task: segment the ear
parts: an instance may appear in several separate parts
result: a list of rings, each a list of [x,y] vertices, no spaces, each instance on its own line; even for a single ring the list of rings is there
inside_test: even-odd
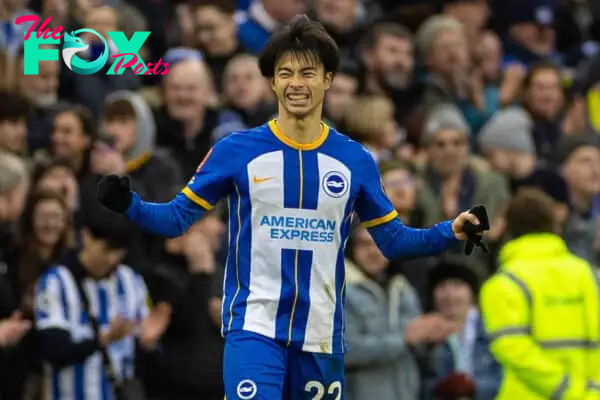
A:
[[[275,78],[276,77],[272,77],[271,79],[270,77],[270,82],[271,90],[275,93],[276,93]]]
[[[329,90],[331,87],[334,76],[335,75],[331,72],[326,72],[324,75],[324,82],[325,90]]]

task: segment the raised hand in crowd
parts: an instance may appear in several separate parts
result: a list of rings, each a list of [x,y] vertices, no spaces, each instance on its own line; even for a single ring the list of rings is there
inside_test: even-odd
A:
[[[125,174],[127,165],[126,161],[122,154],[105,142],[100,141],[95,144],[90,156],[90,170],[94,173],[100,175],[109,175],[113,174],[120,175]]]
[[[459,327],[438,314],[426,314],[416,318],[407,325],[405,332],[405,340],[408,344],[437,343],[445,341],[449,335],[457,331]]]
[[[0,321],[0,348],[9,347],[17,344],[22,338],[31,328],[31,322],[22,318],[21,313],[17,311],[11,315],[11,317]]]
[[[133,334],[136,325],[135,321],[125,319],[119,316],[112,320],[108,329],[100,334],[100,343],[104,348],[111,344],[119,341]]]
[[[139,336],[140,344],[147,349],[153,349],[161,338],[168,327],[171,319],[172,308],[167,302],[160,302],[151,309],[149,314],[142,322]]]

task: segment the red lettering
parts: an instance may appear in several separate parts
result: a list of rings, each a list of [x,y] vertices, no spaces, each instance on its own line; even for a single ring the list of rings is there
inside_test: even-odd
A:
[[[47,26],[50,22],[52,19],[52,17],[48,17],[40,26],[38,30],[37,29],[36,37],[39,39],[42,35],[47,33],[49,31],[49,27],[48,29]]]
[[[51,34],[51,37],[56,40],[57,40],[61,39],[64,35],[64,33],[60,33],[63,31],[63,27],[62,26],[58,26],[56,27],[55,27]]]
[[[34,22],[33,23],[26,33],[24,40],[28,40],[30,37],[32,32],[34,32],[36,27],[39,22],[39,17],[38,17],[34,15],[24,15],[26,16],[21,16],[16,19],[15,22],[16,25],[19,25],[30,22]]]
[[[133,53],[122,53],[117,55],[113,55],[113,57],[118,59],[118,60],[114,68],[114,73],[117,74],[119,69],[120,69],[125,57],[123,56],[133,56],[131,60],[126,63],[123,67],[123,68],[127,68],[132,67],[137,63],[137,57],[138,56]]]
[[[151,75],[152,73],[152,69],[151,71],[152,65],[152,64],[150,61],[147,65],[147,69],[144,73],[143,75]]]
[[[162,57],[158,62],[154,64],[154,66],[152,70],[152,74],[155,75],[159,75],[161,70],[161,69],[159,68],[163,66],[162,61]]]
[[[51,37],[56,40],[60,39],[65,35],[62,33],[63,27],[59,26],[55,28],[51,33],[50,30],[47,26],[51,21],[53,17],[49,17],[37,28],[39,21],[39,17],[33,15],[19,16],[15,21],[15,25],[21,25],[25,23],[32,22],[33,23],[28,30],[25,35],[24,40],[28,40],[33,32],[36,32],[36,36],[38,39],[43,36],[44,39],[47,39]]]
[[[169,72],[169,68],[168,68],[170,64],[168,63],[164,63],[163,66],[164,66],[164,70],[161,74],[161,75],[165,75]]]
[[[137,75],[141,73],[144,67],[144,64],[142,63],[138,63],[135,68],[134,70],[134,74]]]

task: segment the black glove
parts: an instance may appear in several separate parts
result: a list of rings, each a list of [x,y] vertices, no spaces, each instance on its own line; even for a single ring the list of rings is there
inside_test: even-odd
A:
[[[490,252],[482,241],[481,233],[482,233],[490,228],[489,218],[485,206],[481,205],[476,205],[468,211],[470,213],[476,216],[479,221],[478,226],[468,221],[465,222],[462,228],[463,232],[467,235],[467,239],[464,251],[465,255],[469,255],[472,253],[475,246],[480,247],[485,252]]]
[[[130,182],[129,177],[126,176],[120,177],[116,175],[103,176],[98,185],[97,198],[100,204],[104,205],[107,208],[118,213],[123,213],[131,206],[132,196],[130,190]]]

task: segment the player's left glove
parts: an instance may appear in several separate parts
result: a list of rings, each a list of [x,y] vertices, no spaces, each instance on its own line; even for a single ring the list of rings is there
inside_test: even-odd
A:
[[[462,230],[467,236],[467,240],[464,251],[465,255],[470,255],[472,252],[475,246],[480,247],[485,252],[489,252],[482,240],[482,233],[490,229],[490,224],[486,208],[482,205],[476,205],[468,211],[477,217],[480,224],[476,225],[467,220],[463,225]]]
[[[130,182],[129,177],[126,176],[120,177],[116,175],[109,175],[102,178],[98,184],[98,188],[97,197],[99,202],[107,208],[118,213],[125,213],[130,206],[131,205],[132,197],[130,190]]]

